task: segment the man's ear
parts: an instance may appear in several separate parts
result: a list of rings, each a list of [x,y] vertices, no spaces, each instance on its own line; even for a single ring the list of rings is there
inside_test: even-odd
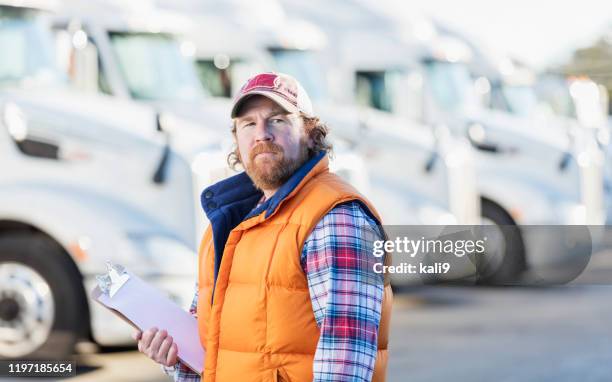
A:
[[[310,135],[306,130],[305,133],[305,137],[304,142],[305,142],[308,149],[313,149],[314,145],[314,144],[313,140]]]
[[[233,145],[233,152],[241,165],[243,163],[242,160],[238,144],[235,121],[234,122],[232,133]]]
[[[314,147],[314,143],[310,135],[309,130],[308,122],[302,117],[302,128],[304,132],[306,139],[305,138],[306,144],[308,149],[312,149]]]

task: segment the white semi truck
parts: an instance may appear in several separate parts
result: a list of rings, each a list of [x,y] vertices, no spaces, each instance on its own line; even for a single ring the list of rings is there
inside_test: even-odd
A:
[[[86,39],[88,45],[84,50],[73,47],[64,50],[66,57],[75,56],[80,64],[66,66],[66,71],[82,91],[107,94],[120,99],[127,99],[151,105],[173,123],[173,139],[190,144],[197,143],[202,138],[208,142],[217,140],[225,152],[231,151],[232,139],[229,133],[231,101],[227,98],[210,96],[198,80],[192,57],[195,51],[194,43],[184,38],[186,31],[191,30],[194,23],[190,15],[159,9],[149,0],[137,1],[128,3],[74,0],[65,0],[53,23],[57,41],[72,40],[79,37]],[[342,142],[336,140],[336,154],[330,165],[331,169],[361,189],[368,189],[368,178],[364,168],[363,159]],[[208,163],[200,159],[201,166],[216,166],[217,172],[225,173],[228,168],[224,157],[214,163]],[[197,231],[201,232],[207,222],[203,219],[197,226]],[[87,60],[87,55],[96,58]]]
[[[479,212],[471,150],[466,142],[453,139],[441,131],[436,135],[434,131],[374,110],[361,110],[351,105],[337,103],[328,97],[330,92],[323,68],[317,62],[317,51],[325,45],[327,37],[314,25],[298,18],[285,19],[282,8],[276,0],[256,4],[242,1],[226,3],[211,1],[200,4],[193,2],[182,9],[194,17],[196,26],[188,36],[196,45],[196,61],[204,84],[217,96],[230,96],[250,74],[263,70],[274,70],[291,74],[300,80],[313,99],[317,111],[330,127],[333,135],[364,156],[371,184],[366,195],[372,199],[388,224],[475,224],[478,220]],[[384,129],[385,125],[400,125],[401,129]]]
[[[486,118],[491,121],[504,121],[505,127],[515,132],[547,141],[560,143],[577,158],[582,157],[580,190],[586,215],[586,224],[596,225],[603,224],[611,213],[606,207],[606,199],[610,199],[610,193],[605,186],[607,165],[605,156],[610,140],[610,131],[607,124],[608,104],[607,92],[604,87],[595,83],[587,78],[565,78],[559,74],[549,73],[536,74],[531,68],[504,55],[496,55],[474,43],[455,31],[447,29],[446,33],[460,40],[468,45],[472,53],[472,58],[463,62],[479,90],[476,102],[481,101]]]
[[[199,199],[202,185],[226,175],[210,164],[223,160],[219,139],[213,135],[194,134],[191,142],[186,133],[175,134],[177,119],[166,117],[149,106],[107,96],[73,91],[68,86],[67,77],[56,67],[48,11],[41,9],[47,2],[1,0],[0,5],[0,197],[0,358],[61,358],[70,353],[77,339],[92,340],[102,345],[130,344],[130,328],[86,296],[96,283],[95,275],[106,272],[106,261],[118,262],[165,292],[186,308],[191,301],[197,271],[195,250],[201,234],[197,224],[204,219]],[[82,42],[76,39],[71,42],[77,45]]]
[[[485,73],[471,70],[477,81],[485,80],[490,83],[490,90],[483,95],[484,104],[491,109],[506,114],[515,115],[525,121],[530,121],[534,129],[546,129],[548,134],[557,134],[569,137],[574,145],[580,145],[583,150],[601,151],[601,157],[597,159],[603,162],[603,196],[606,214],[606,224],[612,223],[612,190],[610,186],[612,178],[612,163],[610,153],[610,128],[607,121],[608,107],[608,96],[604,87],[585,77],[566,77],[557,73],[542,73],[537,76],[533,70],[505,59],[502,63],[504,70],[499,70],[492,73]]]
[[[334,97],[345,102],[356,101],[431,125],[445,125],[456,135],[469,138],[477,153],[476,162],[479,192],[484,220],[498,225],[603,224],[601,168],[599,154],[587,146],[574,145],[567,136],[546,133],[544,129],[534,130],[523,120],[514,116],[493,113],[482,106],[476,94],[487,84],[472,81],[468,65],[474,52],[461,38],[443,33],[429,19],[405,12],[402,3],[383,2],[353,1],[314,1],[282,0],[289,15],[298,15],[316,23],[332,38],[320,57],[325,60],[334,81]],[[549,265],[559,260],[542,246],[542,239],[526,237],[518,227],[518,243],[526,248],[512,258],[504,257],[511,262],[506,268],[510,274]],[[387,129],[399,129],[393,125],[388,125]]]

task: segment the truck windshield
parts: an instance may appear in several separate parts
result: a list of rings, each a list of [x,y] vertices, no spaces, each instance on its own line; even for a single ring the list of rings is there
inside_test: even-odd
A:
[[[536,88],[539,100],[550,106],[554,113],[558,115],[570,118],[576,118],[576,111],[574,102],[571,96],[568,84],[563,77],[552,75],[544,75],[539,78]]]
[[[170,35],[155,33],[134,33],[110,32],[109,37],[130,93],[135,99],[160,101],[164,100],[175,101],[192,101],[202,99],[206,95],[196,74],[195,68],[190,59],[182,54],[179,43]]]
[[[67,83],[66,77],[61,75],[54,58],[53,43],[50,32],[40,20],[40,12],[35,10],[0,6],[0,52],[4,52],[0,61],[0,86],[25,84],[50,85],[63,84]]]
[[[438,109],[442,112],[452,115],[457,115],[477,109],[479,104],[474,93],[474,89],[473,82],[468,69],[464,64],[432,60],[425,62],[425,71],[434,101]]]
[[[200,81],[204,87],[212,96],[230,98],[232,94],[232,75],[233,63],[224,68],[219,68],[215,63],[213,59],[200,59],[202,60],[197,60],[196,65],[198,76]]]
[[[380,71],[358,71],[355,73],[356,79],[356,99],[357,105],[369,107],[380,110],[390,112],[399,112],[398,107],[397,108],[400,95],[398,93],[398,86],[400,86],[400,80],[402,72],[395,70],[382,70]]]
[[[538,97],[533,87],[524,85],[504,85],[502,90],[509,107],[511,113],[524,117],[529,117],[535,113],[538,105]]]
[[[273,58],[277,71],[288,74],[296,78],[302,85],[312,100],[321,102],[327,99],[327,91],[325,77],[321,66],[317,61],[314,51],[306,50],[274,48],[269,50]]]

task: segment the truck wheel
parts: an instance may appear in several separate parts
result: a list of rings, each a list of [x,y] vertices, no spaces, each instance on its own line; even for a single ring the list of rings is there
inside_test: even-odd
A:
[[[88,317],[80,313],[87,310],[83,303],[82,285],[71,261],[57,244],[45,236],[19,233],[0,236],[0,359],[62,359],[71,354],[79,333],[78,328],[83,325],[81,317]]]
[[[513,285],[518,283],[521,275],[526,269],[525,249],[521,233],[519,228],[509,214],[495,203],[487,200],[482,200],[481,208],[483,225],[491,224],[495,225],[501,241],[497,247],[501,248],[501,253],[496,257],[486,253],[477,264],[478,270],[478,283],[488,285]]]

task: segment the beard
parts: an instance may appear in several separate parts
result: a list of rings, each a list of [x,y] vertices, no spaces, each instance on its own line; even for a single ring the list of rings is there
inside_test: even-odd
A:
[[[264,142],[254,147],[249,154],[249,164],[245,169],[248,175],[258,189],[263,190],[267,190],[276,189],[283,185],[293,174],[308,158],[308,151],[306,141],[302,140],[300,143],[300,151],[297,158],[287,158],[282,147],[272,142]],[[256,156],[262,153],[272,153],[272,156],[260,157]]]

